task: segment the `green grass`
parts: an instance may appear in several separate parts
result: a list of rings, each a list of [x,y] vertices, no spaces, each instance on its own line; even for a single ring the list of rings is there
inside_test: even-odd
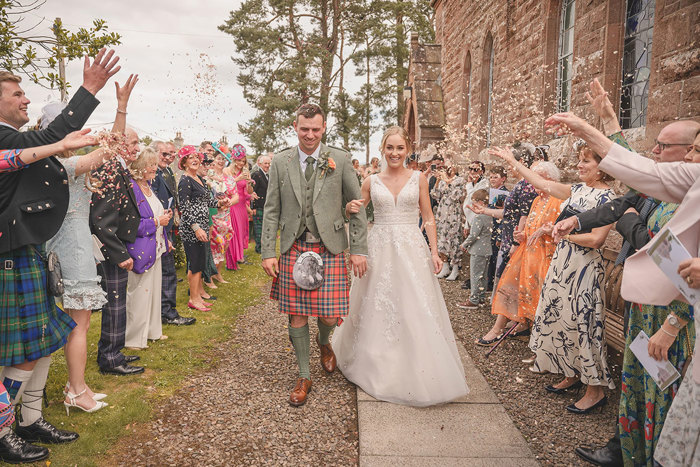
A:
[[[217,357],[212,350],[216,344],[228,338],[233,330],[237,316],[262,298],[261,286],[267,282],[267,277],[260,266],[260,256],[251,249],[246,252],[250,265],[244,265],[237,271],[224,271],[224,278],[232,284],[220,284],[219,288],[208,292],[218,297],[211,312],[202,312],[187,309],[187,280],[178,284],[178,311],[183,316],[195,316],[198,322],[192,326],[164,326],[163,331],[170,339],[149,343],[149,349],[137,352],[125,350],[125,354],[136,354],[142,356],[137,364],[146,366],[145,374],[134,376],[100,375],[96,362],[97,344],[99,337],[101,313],[93,313],[88,338],[88,361],[86,371],[86,381],[93,391],[107,393],[108,406],[92,415],[73,408],[68,418],[63,405],[63,386],[68,379],[63,350],[54,353],[47,386],[47,392],[50,404],[44,411],[45,418],[58,427],[78,432],[80,439],[68,445],[50,446],[50,463],[55,466],[74,465],[85,466],[100,465],[107,451],[122,437],[129,434],[128,426],[149,421],[153,416],[154,408],[183,386],[189,376],[211,367],[216,363]],[[184,270],[178,270],[178,277],[184,277]]]

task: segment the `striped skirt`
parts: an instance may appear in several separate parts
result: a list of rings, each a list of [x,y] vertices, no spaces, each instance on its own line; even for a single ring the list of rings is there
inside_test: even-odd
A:
[[[56,306],[54,299],[48,292],[47,283],[47,271],[45,265],[30,246],[0,254],[0,264],[4,266],[7,261],[15,262],[12,269],[0,268],[0,366],[12,366],[27,361],[32,361],[49,355],[63,346],[75,323],[70,317]]]
[[[327,251],[322,243],[308,243],[296,240],[288,252],[280,257],[280,270],[277,278],[273,282],[270,298],[279,301],[279,308],[280,312],[292,315],[299,315],[326,318],[341,318],[347,316],[349,309],[349,291],[347,273],[344,254],[334,255]],[[325,280],[320,288],[313,290],[305,290],[298,287],[293,278],[293,268],[298,256],[307,251],[313,251],[320,255],[324,263]]]

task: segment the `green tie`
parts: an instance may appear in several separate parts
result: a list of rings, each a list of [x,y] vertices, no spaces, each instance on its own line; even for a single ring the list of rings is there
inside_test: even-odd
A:
[[[308,156],[306,159],[306,163],[305,176],[307,183],[311,178],[314,171],[314,166],[315,160],[312,156]]]

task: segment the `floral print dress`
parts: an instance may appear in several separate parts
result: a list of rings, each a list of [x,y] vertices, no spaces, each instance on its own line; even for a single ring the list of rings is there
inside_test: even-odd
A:
[[[219,209],[212,217],[213,222],[210,241],[213,259],[217,265],[225,260],[225,254],[226,248],[233,237],[233,233],[230,222],[230,211],[228,208]],[[226,193],[228,197],[236,188],[231,176],[223,174],[219,180],[212,179],[212,186],[216,193]]]
[[[449,184],[444,181],[439,181],[434,187],[431,192],[431,197],[439,202],[436,215],[437,239],[437,244],[439,253],[446,255],[451,266],[459,265],[461,263],[462,253],[459,247],[461,243],[462,231],[463,225],[462,202],[465,195],[466,181],[463,177],[457,176]]]
[[[650,337],[656,333],[671,312],[690,323],[681,331],[669,350],[668,359],[680,372],[685,364],[695,341],[695,332],[692,309],[688,304],[676,300],[665,306],[632,304],[629,316],[629,325],[623,363],[621,395],[619,409],[619,430],[624,462],[628,466],[653,466],[654,450],[660,436],[668,412],[681,383],[680,378],[670,385],[665,391],[661,391],[628,347],[642,330]],[[647,222],[648,230],[652,236],[659,232],[674,214],[678,204],[662,202],[654,211]]]
[[[507,197],[503,206],[503,217],[500,224],[501,238],[501,245],[498,253],[496,277],[500,277],[510,257],[510,250],[514,241],[513,234],[519,223],[521,217],[527,217],[530,211],[531,206],[537,195],[533,186],[527,180],[523,179],[516,183],[516,184]]]
[[[605,271],[601,250],[580,246],[567,240],[561,240],[556,248],[543,286],[535,316],[529,347],[536,355],[535,366],[537,370],[561,374],[567,377],[579,376],[585,385],[599,385],[615,388],[607,361],[607,353],[604,329],[604,281]],[[580,183],[572,186],[570,198],[562,204],[562,211],[569,205],[576,205],[580,211],[590,210],[614,198],[613,190],[592,188]]]

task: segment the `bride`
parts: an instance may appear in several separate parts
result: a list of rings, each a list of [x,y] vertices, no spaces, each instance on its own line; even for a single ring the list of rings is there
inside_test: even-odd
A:
[[[404,167],[404,161],[413,148],[406,131],[400,127],[390,127],[383,135],[381,150],[386,162],[384,170],[365,179],[362,186],[363,199],[351,201],[346,207],[347,214],[355,213],[372,201],[374,206],[374,225],[368,235],[368,272],[363,278],[354,278],[350,293],[350,310],[348,318],[335,331],[332,343],[339,367],[346,378],[377,399],[413,406],[427,406],[451,401],[468,393],[465,377],[443,296],[435,274],[441,270],[442,264],[437,251],[435,223],[429,200],[427,179],[421,173]],[[429,251],[419,227],[419,213],[423,218],[431,247]]]

